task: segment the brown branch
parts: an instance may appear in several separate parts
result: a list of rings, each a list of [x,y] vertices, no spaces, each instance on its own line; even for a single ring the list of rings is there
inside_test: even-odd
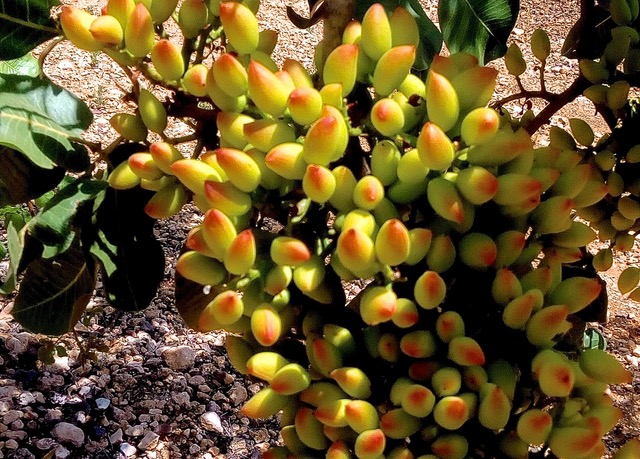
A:
[[[583,91],[591,85],[589,81],[582,77],[579,77],[566,89],[561,93],[557,94],[547,105],[543,110],[536,115],[526,128],[527,132],[532,135],[540,129],[543,125],[548,124],[552,116],[556,113],[563,107],[573,101],[579,96],[582,95]]]

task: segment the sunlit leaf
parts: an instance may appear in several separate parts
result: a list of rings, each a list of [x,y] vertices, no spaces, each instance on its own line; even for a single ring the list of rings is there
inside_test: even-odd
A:
[[[66,90],[47,81],[21,75],[0,75],[0,144],[20,151],[39,167],[50,169],[57,165],[80,172],[89,165],[87,150],[72,141],[79,137],[92,121],[93,116],[90,110],[84,102]]]
[[[33,77],[38,77],[41,71],[37,59],[30,53],[16,59],[4,61],[0,61],[0,74],[11,75],[9,74],[17,75],[21,75]]]

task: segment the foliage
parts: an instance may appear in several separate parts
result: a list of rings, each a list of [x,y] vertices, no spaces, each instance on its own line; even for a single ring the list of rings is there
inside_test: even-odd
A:
[[[324,39],[316,49],[315,74],[289,59],[280,70],[271,57],[278,33],[258,30],[258,1],[228,2],[185,0],[176,11],[177,1],[110,0],[101,17],[64,5],[55,23],[48,14],[54,2],[20,0],[0,9],[0,24],[15,31],[0,40],[0,75],[0,204],[3,208],[10,268],[3,290],[10,293],[20,278],[13,316],[31,331],[56,336],[74,329],[101,277],[109,303],[119,310],[141,310],[151,302],[164,272],[164,253],[152,230],[156,219],[171,218],[190,200],[205,214],[202,224],[191,230],[176,266],[176,305],[188,325],[199,330],[228,330],[227,350],[236,369],[267,384],[242,409],[248,417],[265,417],[281,412],[283,447],[273,448],[265,456],[420,457],[601,457],[602,439],[622,415],[605,394],[607,385],[628,382],[630,374],[604,350],[583,348],[584,323],[606,316],[606,290],[597,272],[610,268],[614,253],[631,249],[640,223],[640,149],[637,145],[638,102],[628,96],[640,70],[637,0],[615,0],[603,5],[586,0],[562,52],[579,60],[581,74],[563,93],[549,93],[545,83],[546,60],[553,51],[542,29],[531,35],[531,50],[540,63],[539,89],[525,89],[520,78],[527,65],[518,46],[506,43],[519,11],[519,1],[440,1],[439,31],[416,0],[372,2],[311,1],[309,19],[289,10],[289,17],[302,28],[325,18]],[[131,76],[136,113],[117,113],[110,121],[119,138],[107,147],[81,140],[93,117],[85,103],[35,70],[33,58],[19,57],[59,31],[79,49],[106,53]],[[612,130],[598,141],[585,120],[570,119],[571,133],[552,125],[547,147],[534,147],[531,137],[560,109],[584,93]],[[487,106],[494,92],[496,71],[481,64],[504,56],[506,67],[518,82],[519,92]],[[620,292],[640,300],[640,271],[633,266],[619,277]],[[508,102],[533,98],[546,102],[544,109],[515,117],[503,108]],[[167,122],[174,118],[191,118],[193,133],[178,139],[166,135]],[[162,26],[168,19],[179,24],[184,44],[180,49]],[[343,281],[368,281],[357,297],[346,301]],[[42,355],[48,360],[65,350],[52,341]],[[610,245],[593,255],[586,247],[597,238]],[[53,39],[38,58],[41,63],[61,39]],[[590,45],[594,24],[602,39],[595,50]],[[171,92],[164,100],[155,95],[156,86]],[[453,55],[439,56],[443,41]]]

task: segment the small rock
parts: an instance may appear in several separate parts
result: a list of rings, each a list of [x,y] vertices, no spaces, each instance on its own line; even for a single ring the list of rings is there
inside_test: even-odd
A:
[[[63,415],[62,411],[58,409],[49,409],[45,415],[45,420],[50,422],[53,421],[61,420]]]
[[[194,386],[199,386],[205,384],[206,381],[204,377],[200,375],[196,375],[191,377],[188,379],[188,384]]]
[[[10,439],[5,442],[5,446],[7,449],[14,450],[18,448],[18,443],[16,440]]]
[[[243,386],[237,385],[230,390],[229,395],[230,400],[236,405],[238,405],[246,401],[248,396],[247,391]]]
[[[16,431],[10,430],[6,432],[5,431],[4,435],[7,439],[8,438],[20,441],[26,438],[27,437],[27,433],[25,431],[19,430]]]
[[[147,432],[138,445],[138,448],[142,450],[147,450],[154,449],[158,444],[160,436],[152,431]]]
[[[40,450],[49,450],[52,448],[56,445],[56,441],[52,438],[43,438],[39,439],[35,442],[35,446]]]
[[[168,348],[162,353],[162,357],[170,368],[174,370],[184,370],[192,367],[195,361],[196,353],[191,347],[184,345],[173,348]]]
[[[120,427],[117,431],[112,434],[109,438],[111,443],[118,443],[122,441],[123,437],[123,432],[121,428]]]
[[[224,433],[224,429],[221,423],[220,416],[216,413],[211,411],[205,413],[201,416],[201,420],[203,428],[208,431],[220,433],[220,434]]]
[[[63,446],[61,445],[57,445],[56,449],[54,454],[56,459],[65,459],[69,457],[70,455],[70,451]]]
[[[135,447],[130,444],[125,442],[120,446],[120,450],[122,454],[123,454],[127,457],[129,457],[133,456],[136,452],[137,451]]]
[[[172,395],[172,400],[177,404],[181,405],[185,405],[189,403],[190,399],[190,395],[186,392],[179,392],[181,393],[176,393]]]
[[[96,406],[99,410],[104,410],[108,408],[110,404],[111,403],[109,399],[103,398],[98,398],[95,400]]]
[[[190,454],[194,455],[200,451],[200,447],[198,445],[194,444],[192,444],[189,448],[189,450]]]
[[[12,401],[2,400],[0,402],[0,415],[4,416],[5,415],[10,411],[12,410],[13,406]]]
[[[20,430],[24,428],[24,423],[22,420],[18,419],[10,424],[10,428],[13,430]]]
[[[52,431],[53,437],[63,443],[68,443],[72,444],[76,447],[81,447],[85,440],[85,434],[81,429],[74,425],[70,423],[64,422],[56,424]]]
[[[6,340],[5,345],[10,353],[14,356],[18,356],[22,354],[28,350],[28,340],[22,340],[17,337],[11,337]]]
[[[125,431],[126,436],[134,436],[132,437],[142,436],[144,433],[144,428],[140,425],[134,425],[136,426],[132,426],[128,427]]]
[[[638,346],[635,346],[633,353],[635,356],[640,357],[640,345],[636,345]]]
[[[10,424],[15,421],[22,418],[23,415],[21,411],[13,410],[11,410],[4,415],[2,422],[7,425]]]
[[[32,393],[28,392],[24,392],[22,393],[21,393],[18,399],[18,403],[21,405],[25,406],[36,402],[36,398],[35,397]]]
[[[16,451],[14,458],[19,459],[17,458],[23,459],[36,459],[36,456],[30,451],[26,448],[21,448]]]

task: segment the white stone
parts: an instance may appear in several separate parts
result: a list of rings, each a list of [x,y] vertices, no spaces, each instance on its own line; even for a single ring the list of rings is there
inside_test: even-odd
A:
[[[134,446],[130,444],[125,442],[120,447],[120,451],[127,457],[129,457],[134,456],[137,450]]]
[[[101,410],[104,410],[108,408],[110,404],[111,403],[109,399],[103,398],[98,398],[94,401],[96,402],[96,407]]]
[[[204,429],[208,431],[216,432],[220,433],[224,433],[224,429],[221,423],[220,416],[216,413],[211,411],[204,413],[201,417],[201,422]]]

